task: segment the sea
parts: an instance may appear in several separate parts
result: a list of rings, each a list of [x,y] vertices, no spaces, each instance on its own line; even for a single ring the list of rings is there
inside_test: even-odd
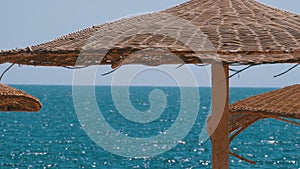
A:
[[[207,87],[197,87],[200,99],[198,100],[188,97],[188,108],[197,106],[194,118],[186,127],[180,128],[176,126],[181,118],[177,118],[183,110],[182,90],[178,87],[145,87],[139,86],[121,87],[97,86],[93,88],[95,102],[101,116],[107,125],[102,124],[94,126],[95,131],[100,131],[97,138],[90,135],[92,131],[88,131],[89,123],[80,120],[79,116],[89,116],[89,108],[95,104],[84,100],[90,100],[89,96],[81,96],[82,104],[75,103],[72,86],[21,85],[13,85],[13,87],[23,90],[39,99],[44,107],[37,113],[13,112],[6,112],[0,113],[0,168],[38,168],[88,168],[115,169],[148,168],[155,168],[159,169],[168,168],[174,169],[181,168],[187,169],[210,168],[212,164],[211,155],[211,143],[209,139],[200,139],[201,134],[205,133],[205,122],[210,112],[211,102],[211,89]],[[235,153],[258,163],[256,165],[250,164],[234,157],[230,157],[230,168],[257,168],[266,169],[270,168],[291,169],[300,169],[300,127],[272,119],[265,119],[257,122],[242,133],[231,143],[230,147]],[[127,101],[136,112],[146,112],[150,109],[155,110],[152,104],[167,104],[157,108],[162,113],[148,121],[133,121],[125,117],[119,111],[126,111],[124,107],[120,109],[116,108],[115,99],[123,98],[112,94],[117,87],[128,91]],[[139,151],[137,140],[156,138],[164,134],[176,137],[176,133],[181,134],[181,139],[164,146],[158,146],[148,156]],[[273,90],[275,88],[230,88],[230,103],[234,102],[251,96]],[[124,140],[105,135],[105,126],[117,134],[124,136]],[[165,94],[160,102],[151,101],[152,94],[161,94]],[[126,145],[123,141],[128,138],[137,138]],[[103,144],[96,139],[103,139]],[[160,139],[170,139],[167,137],[160,137]],[[175,133],[168,132],[171,128]],[[140,156],[134,155],[135,153],[144,155]],[[120,147],[115,145],[120,142]],[[108,147],[113,143],[114,147]],[[95,121],[100,120],[95,117]],[[158,142],[153,141],[153,145]],[[127,152],[120,153],[123,150]]]

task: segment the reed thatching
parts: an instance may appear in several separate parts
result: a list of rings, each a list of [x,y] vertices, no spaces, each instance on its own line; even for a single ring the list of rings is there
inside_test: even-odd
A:
[[[5,112],[36,112],[40,110],[42,106],[39,100],[36,98],[28,94],[23,91],[1,84],[0,85],[0,111]]]
[[[197,64],[210,61],[216,58],[200,53],[211,52],[218,54],[217,58],[221,61],[228,64],[238,63],[243,64],[286,63],[300,63],[300,16],[296,14],[273,8],[252,0],[192,0],[175,7],[155,13],[134,17],[96,26],[61,37],[49,42],[34,46],[28,47],[23,49],[9,50],[0,52],[0,63],[8,62],[13,63],[31,65],[56,66],[74,66],[79,55],[90,38],[97,32],[101,31],[101,40],[94,44],[90,44],[90,57],[86,52],[86,58],[83,59],[87,65],[109,64],[116,67],[122,64],[131,54],[141,50],[154,49],[167,49],[181,59],[183,63]],[[198,28],[214,47],[208,51],[202,50],[196,51],[189,48],[179,39],[169,37],[163,34],[160,27],[154,27],[157,25],[167,23],[171,24],[170,31],[175,31],[179,36],[181,32],[176,31],[188,30],[186,23],[179,24],[175,21],[160,14],[166,14],[183,19]],[[141,29],[150,24],[153,26],[153,33],[143,33],[125,38],[113,47],[109,46],[111,39],[118,35],[125,35],[132,24],[137,30]],[[158,54],[152,53],[153,58],[142,64],[172,64],[172,61],[165,61],[166,57],[159,57]],[[184,35],[192,40],[196,33],[193,31]],[[98,54],[109,50],[105,57],[99,60]],[[128,60],[126,64],[137,63],[133,60]]]
[[[289,120],[291,118],[300,120],[300,85],[298,84],[280,89],[247,98],[243,100],[234,103],[230,105],[230,125],[229,129],[231,134],[230,138],[230,142],[239,134],[250,126],[257,121],[263,119],[267,118],[271,118],[279,120],[300,126],[300,122]],[[243,158],[239,156],[231,152],[231,154],[237,157]],[[244,159],[244,160],[251,162],[250,160]]]

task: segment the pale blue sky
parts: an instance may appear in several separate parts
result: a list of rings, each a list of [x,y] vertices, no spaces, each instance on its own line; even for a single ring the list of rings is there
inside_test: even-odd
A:
[[[20,48],[48,41],[62,35],[88,27],[101,24],[107,22],[123,17],[139,13],[158,11],[187,1],[185,0],[112,0],[108,1],[94,0],[36,0],[28,0],[24,1],[16,0],[4,0],[0,2],[0,18],[1,22],[0,35],[0,49]],[[300,67],[295,69],[284,76],[274,79],[273,75],[277,74],[291,67],[293,65],[263,65],[254,67],[231,79],[231,86],[272,87],[277,87],[286,86],[291,84],[300,83],[299,73]],[[16,66],[8,72],[3,79],[1,83],[12,84],[72,84],[72,71],[60,68]],[[134,80],[134,84],[141,85],[174,85],[174,82],[165,77],[157,78],[158,75],[153,70],[152,73],[142,74]],[[259,0],[259,1],[272,6],[300,14],[300,1],[290,0]],[[191,66],[200,86],[210,86],[208,73],[202,68]],[[111,75],[105,77],[97,76],[97,83],[109,85],[110,83]],[[103,73],[110,70],[107,66],[99,70]],[[0,65],[0,72],[2,72],[8,65]]]

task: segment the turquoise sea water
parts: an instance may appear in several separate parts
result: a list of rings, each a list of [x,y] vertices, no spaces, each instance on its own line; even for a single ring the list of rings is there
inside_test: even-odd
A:
[[[78,120],[74,107],[72,97],[72,86],[35,86],[17,85],[16,88],[21,89],[39,98],[43,105],[42,111],[35,113],[0,113],[0,168],[117,168],[211,168],[211,144],[209,140],[199,143],[199,136],[210,108],[210,88],[200,88],[200,95],[201,99],[198,116],[192,129],[186,137],[176,146],[170,150],[162,154],[148,158],[134,158],[118,156],[106,151],[91,140],[82,128]],[[257,165],[252,165],[235,158],[231,157],[230,168],[300,168],[300,127],[269,119],[258,122],[236,138],[230,146],[235,152],[257,162]],[[120,115],[113,104],[110,87],[96,87],[96,95],[97,101],[103,115],[109,124],[116,130],[126,134],[132,137],[147,138],[157,135],[171,127],[177,116],[180,108],[179,102],[180,98],[180,90],[175,87],[159,87],[166,95],[168,105],[164,112],[159,119],[148,124],[137,124],[126,119]],[[141,111],[148,110],[150,106],[148,98],[151,91],[158,87],[130,87],[130,99],[134,107]],[[230,98],[231,102],[274,89],[265,88],[232,88]]]

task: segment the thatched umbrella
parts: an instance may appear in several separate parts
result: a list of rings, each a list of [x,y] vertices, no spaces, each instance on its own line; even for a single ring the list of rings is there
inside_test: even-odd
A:
[[[229,129],[231,134],[230,138],[230,142],[239,134],[250,126],[257,121],[262,119],[271,118],[285,122],[286,122],[300,126],[300,123],[288,119],[296,119],[300,120],[300,85],[298,84],[280,89],[265,93],[253,96],[236,102],[230,105],[230,122]],[[232,154],[240,158],[241,157],[234,154],[230,153]]]
[[[83,50],[86,54],[80,58],[80,66],[104,64],[108,64],[115,68],[123,64],[140,63],[135,60],[142,60],[146,58],[147,62],[141,62],[144,64],[153,65],[178,63],[178,62],[156,53],[148,54],[154,57],[129,57],[133,53],[150,49],[166,49],[180,58],[182,63],[193,64],[211,63],[216,61],[222,63],[222,68],[212,63],[212,103],[213,121],[220,121],[212,128],[216,128],[212,136],[213,158],[213,168],[228,168],[229,164],[228,146],[229,142],[229,124],[228,119],[229,115],[228,88],[229,64],[249,64],[254,65],[268,63],[300,63],[300,16],[296,14],[269,7],[253,0],[192,0],[181,5],[159,12],[121,20],[90,28],[61,37],[46,43],[21,49],[4,51],[0,52],[0,63],[9,62],[19,64],[49,66],[75,66]],[[178,39],[163,34],[167,29],[187,38],[186,42],[182,42]],[[115,37],[125,35],[135,30],[136,35],[132,35],[112,45],[111,42]],[[199,50],[188,46],[189,39],[202,44],[202,39],[210,41],[200,45]],[[144,26],[151,24],[154,33],[143,32]],[[190,23],[201,31],[199,38],[193,29],[188,29]],[[155,26],[159,23],[172,26],[168,28]],[[97,43],[88,43],[94,35]],[[225,101],[225,105],[219,105],[220,97]],[[178,23],[174,17],[188,22]],[[99,54],[104,56],[99,60]],[[174,16],[170,18],[164,16]],[[221,95],[225,89],[225,94]],[[97,32],[101,33],[95,36]]]
[[[38,99],[28,94],[23,91],[1,84],[0,85],[0,111],[5,112],[36,112],[40,110],[42,106]]]
[[[213,45],[217,53],[223,62],[227,64],[237,63],[242,64],[284,63],[298,63],[300,58],[299,34],[300,22],[300,16],[296,14],[272,8],[252,0],[224,0],[220,1],[210,0],[193,0],[188,2],[166,10],[156,13],[144,15],[96,26],[61,37],[47,43],[20,49],[4,51],[0,53],[0,63],[7,62],[30,65],[59,66],[74,66],[77,58],[82,49],[88,40],[95,32],[100,31],[107,32],[109,35],[111,32],[126,33],[126,26],[139,22],[142,26],[143,23],[147,24],[149,18],[152,23],[156,23],[158,19],[169,19],[167,18],[157,18],[157,14],[169,14],[183,19],[189,21],[205,34]],[[120,56],[126,56],[129,52],[149,48],[154,46],[158,48],[171,48],[176,51],[179,55],[183,55],[182,59],[187,63],[197,64],[202,62],[197,56],[193,56],[194,51],[182,50],[182,45],[174,40],[167,39],[149,34],[126,39],[120,44],[116,45],[115,50],[111,50],[108,42],[102,42],[101,46],[96,47],[99,53],[104,48],[112,51],[101,63],[106,64],[116,64],[123,60]],[[177,25],[177,29],[184,27],[184,25]],[[191,32],[191,39],[194,32]],[[113,30],[104,30],[109,28]],[[98,62],[93,64],[99,64]]]
[[[289,86],[284,88],[265,93],[250,97],[240,101],[234,103],[230,105],[230,111],[235,114],[250,114],[259,116],[267,118],[277,118],[275,119],[284,118],[289,118],[300,119],[300,84]]]

